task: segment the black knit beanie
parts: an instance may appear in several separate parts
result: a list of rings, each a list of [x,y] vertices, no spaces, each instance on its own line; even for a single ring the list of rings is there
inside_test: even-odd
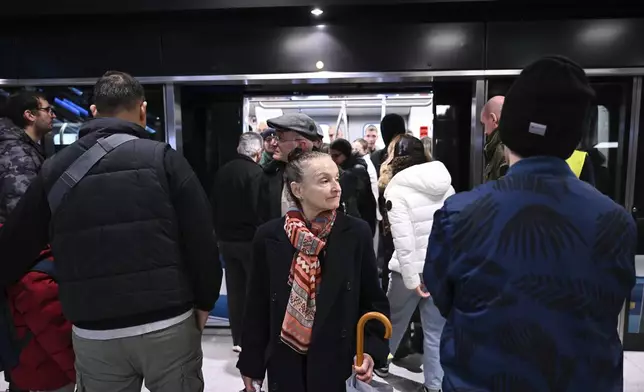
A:
[[[391,113],[384,116],[381,121],[381,132],[383,139],[386,148],[394,137],[399,134],[406,134],[406,128],[405,121],[402,116],[394,113]]]
[[[544,156],[553,156],[565,159],[569,158],[588,129],[593,100],[595,95],[581,66],[566,58],[557,56],[550,56],[541,59],[525,68],[508,93],[503,106],[499,127],[501,141],[510,149],[521,157]]]

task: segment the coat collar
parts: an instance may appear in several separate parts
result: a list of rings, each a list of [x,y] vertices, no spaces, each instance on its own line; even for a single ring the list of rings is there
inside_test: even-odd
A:
[[[548,156],[534,156],[536,157],[524,158],[510,167],[507,176],[514,175],[536,174],[557,176],[562,177],[576,177],[574,173],[571,170],[567,162],[560,158]]]
[[[318,298],[315,320],[312,335],[313,341],[328,317],[336,301],[338,291],[343,287],[343,283],[345,283],[348,266],[346,264],[347,256],[347,242],[352,240],[346,235],[346,231],[350,229],[348,223],[348,219],[343,213],[338,212],[334,226],[327,242],[326,251],[323,268],[323,277],[321,285],[321,292]]]

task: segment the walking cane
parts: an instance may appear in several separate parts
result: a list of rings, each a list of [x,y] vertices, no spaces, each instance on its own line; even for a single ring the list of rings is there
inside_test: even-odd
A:
[[[357,347],[356,364],[361,367],[364,359],[364,330],[366,323],[370,320],[377,320],[381,322],[385,327],[385,339],[390,339],[392,332],[392,325],[390,321],[384,314],[376,312],[369,312],[362,316],[359,321],[357,327]]]

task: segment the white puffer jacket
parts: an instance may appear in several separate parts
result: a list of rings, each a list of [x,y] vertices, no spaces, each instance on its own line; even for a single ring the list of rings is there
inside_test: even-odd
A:
[[[410,167],[396,174],[387,186],[384,195],[395,248],[393,255],[389,263],[389,269],[401,274],[406,287],[411,290],[419,286],[421,282],[420,278],[424,265],[429,237],[433,223],[434,213],[443,206],[444,201],[455,192],[451,184],[451,177],[445,165],[438,161],[434,161]]]

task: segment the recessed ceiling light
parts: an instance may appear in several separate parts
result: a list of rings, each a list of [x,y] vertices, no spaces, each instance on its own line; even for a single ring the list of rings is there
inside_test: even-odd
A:
[[[318,8],[313,8],[315,9],[311,10],[311,14],[312,14],[317,17],[318,17],[324,13],[324,11]]]
[[[318,61],[316,64],[316,68],[319,70],[323,69],[324,67],[324,63],[322,61]]]

